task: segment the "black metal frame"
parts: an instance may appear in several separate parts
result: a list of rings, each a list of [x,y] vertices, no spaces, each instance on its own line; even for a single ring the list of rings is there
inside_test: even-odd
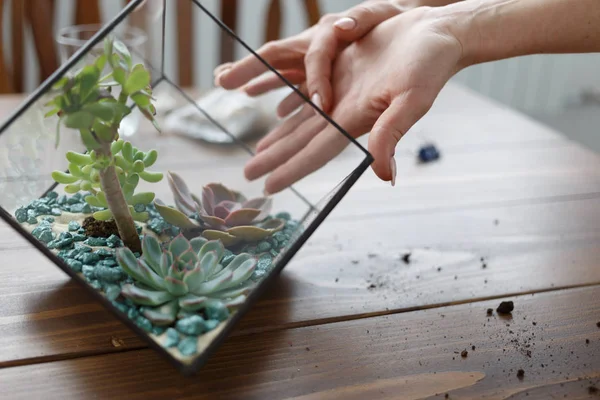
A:
[[[213,20],[216,24],[257,58],[309,104],[353,144],[365,153],[365,158],[344,180],[319,213],[281,257],[271,272],[257,284],[244,303],[228,321],[223,329],[197,357],[192,363],[186,364],[173,357],[166,349],[149,337],[148,333],[140,328],[97,290],[92,287],[46,246],[25,230],[7,210],[0,206],[0,217],[37,249],[83,287],[110,312],[142,338],[153,348],[168,359],[183,375],[190,376],[196,373],[227,337],[240,320],[264,292],[302,246],[346,194],[373,161],[372,155],[340,126],[314,104],[262,58],[221,21],[213,15],[196,0],[190,0]],[[132,12],[144,0],[131,0],[121,12],[99,31],[63,65],[35,90],[11,116],[7,118],[0,128],[0,135],[48,90],[90,50],[96,45]],[[159,83],[164,80],[174,85],[165,75],[164,68],[165,25],[166,13],[166,0],[163,0],[162,45],[163,51],[160,69],[161,77],[155,82]],[[299,193],[292,188],[290,188],[315,211],[314,207]],[[55,188],[56,183],[44,193],[42,197]]]

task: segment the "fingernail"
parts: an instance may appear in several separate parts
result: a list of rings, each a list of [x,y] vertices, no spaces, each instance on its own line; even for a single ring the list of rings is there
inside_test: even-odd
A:
[[[214,84],[215,86],[219,86],[221,85],[220,82],[221,78],[229,71],[230,67],[226,68],[217,74],[214,80]]]
[[[322,108],[322,104],[320,95],[317,93],[316,93],[311,97],[311,101],[319,108]]]
[[[353,19],[348,17],[344,17],[336,21],[333,25],[338,28],[342,30],[351,30],[355,28],[356,26],[356,21]]]
[[[216,67],[213,72],[214,76],[218,76],[219,75],[223,72],[231,68],[232,64],[231,62],[227,62]]]
[[[390,160],[390,167],[392,176],[391,181],[391,185],[395,187],[395,183],[397,170],[395,158],[392,156]]]

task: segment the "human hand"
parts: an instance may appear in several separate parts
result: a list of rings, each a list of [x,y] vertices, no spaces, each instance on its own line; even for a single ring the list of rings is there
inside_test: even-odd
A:
[[[440,91],[450,78],[462,68],[462,46],[458,39],[453,35],[446,19],[437,17],[430,8],[418,8],[392,18],[380,24],[362,39],[352,44],[340,53],[333,65],[331,80],[332,84],[332,108],[331,117],[353,137],[358,137],[370,130],[368,146],[370,153],[374,156],[373,171],[383,180],[395,184],[396,166],[394,158],[396,143],[430,108]],[[246,164],[245,173],[247,179],[253,180],[269,174],[265,184],[265,191],[272,194],[282,190],[323,166],[343,150],[350,141],[312,109],[312,105],[306,104],[303,109],[274,129],[258,143],[257,154]]]
[[[293,37],[267,43],[256,52],[260,56],[294,85],[299,85],[299,90],[309,97],[322,111],[328,112],[332,104],[332,90],[330,81],[332,64],[338,54],[352,42],[359,39],[380,23],[409,9],[417,6],[417,0],[368,0],[342,13],[328,14],[322,17],[318,24]],[[285,85],[283,81],[252,54],[234,63],[228,63],[217,67],[214,72],[216,85],[229,89],[242,87],[249,96],[256,96]],[[292,95],[281,103],[277,110],[279,117],[284,117],[302,104],[299,98]]]

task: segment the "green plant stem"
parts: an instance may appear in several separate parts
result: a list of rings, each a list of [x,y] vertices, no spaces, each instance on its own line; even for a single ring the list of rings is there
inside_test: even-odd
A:
[[[133,218],[130,212],[119,182],[114,164],[111,163],[107,168],[99,171],[101,185],[106,197],[108,207],[112,214],[118,229],[121,239],[124,243],[124,245],[134,252],[141,252],[141,242],[139,238]],[[112,157],[110,146],[105,144],[98,152],[110,158]]]

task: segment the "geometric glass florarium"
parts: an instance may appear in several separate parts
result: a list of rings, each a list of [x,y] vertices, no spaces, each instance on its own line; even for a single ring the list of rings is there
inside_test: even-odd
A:
[[[155,24],[145,33],[157,39],[150,54],[140,54],[120,39],[132,13],[145,2],[134,0],[90,39],[22,104],[0,128],[0,216],[44,255],[74,279],[135,332],[186,374],[195,373],[257,299],[275,282],[275,278],[371,163],[371,155],[259,56],[198,1],[190,0],[203,28],[226,32],[243,57],[251,54],[280,79],[285,96],[297,96],[299,108],[310,109],[323,127],[329,124],[339,135],[344,163],[332,161],[279,193],[263,195],[264,178],[247,181],[243,167],[255,152],[256,138],[290,119],[262,125],[242,111],[223,113],[240,104],[239,93],[229,101],[214,102],[198,101],[208,88],[180,88],[166,69],[168,48],[176,41],[165,28],[173,13],[164,0]],[[231,131],[254,122],[258,135],[248,137]],[[125,126],[134,116],[140,121],[135,134],[123,134]],[[180,132],[195,123],[201,135],[193,139]],[[268,119],[276,114],[276,102],[262,110]],[[203,71],[217,67],[202,64]]]

